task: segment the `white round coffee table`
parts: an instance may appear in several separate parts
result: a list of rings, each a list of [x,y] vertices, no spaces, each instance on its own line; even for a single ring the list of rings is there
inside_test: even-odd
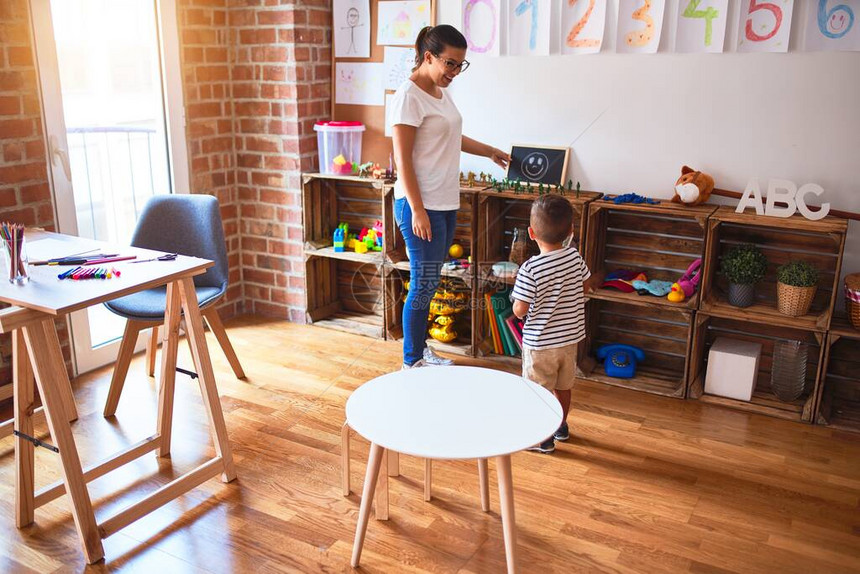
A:
[[[510,455],[545,440],[560,426],[562,413],[560,403],[549,391],[519,376],[495,370],[473,367],[453,366],[422,368],[391,373],[366,382],[352,394],[346,404],[346,417],[348,426],[371,442],[370,451],[355,537],[352,566],[358,567],[379,472],[385,450],[432,459],[484,459],[496,457],[508,573],[514,572],[516,563],[516,535]]]

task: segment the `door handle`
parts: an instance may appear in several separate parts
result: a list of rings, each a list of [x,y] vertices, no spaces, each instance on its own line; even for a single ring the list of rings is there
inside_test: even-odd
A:
[[[52,165],[56,165],[58,159],[68,181],[71,181],[71,171],[69,157],[67,151],[59,146],[57,136],[52,134],[49,138],[49,150],[51,157]]]

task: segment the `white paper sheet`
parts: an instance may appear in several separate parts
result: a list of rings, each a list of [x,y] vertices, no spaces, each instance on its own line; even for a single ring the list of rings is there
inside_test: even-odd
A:
[[[603,40],[606,17],[606,0],[569,0],[562,3],[561,39],[561,53],[566,54],[591,54],[600,52]]]
[[[429,0],[410,0],[406,1],[380,1],[377,5],[377,45],[404,45],[413,46],[417,35],[423,27],[431,25],[431,6]]]
[[[738,52],[780,52],[784,53],[788,51],[794,4],[794,0],[772,0],[768,2],[760,2],[756,0],[742,0],[741,4],[738,34]]]
[[[665,0],[620,0],[618,24],[616,42],[616,52],[621,53],[657,53],[662,32],[665,4]]]
[[[467,40],[469,57],[473,57],[477,55],[500,56],[500,42],[501,4],[500,0],[462,0],[462,24],[461,29]]]
[[[351,63],[337,62],[336,67],[336,104],[373,105],[384,106],[384,63]]]
[[[723,53],[728,11],[728,0],[680,0],[678,5],[677,28],[675,46],[675,51],[681,53],[692,53],[696,52],[717,53]]]
[[[387,90],[395,90],[406,80],[411,76],[412,69],[415,64],[415,52],[414,48],[391,47],[387,46],[384,49],[384,88]]]
[[[335,40],[335,56],[339,58],[343,57],[366,58],[370,57],[370,30],[371,26],[369,0],[333,0],[333,21]]]
[[[509,55],[550,55],[551,15],[551,0],[509,0],[509,11],[508,15],[509,29]]]
[[[807,15],[805,46],[805,51],[860,51],[860,0],[809,0],[810,4]]]
[[[51,259],[66,257],[79,254],[86,255],[82,252],[94,249],[89,253],[95,253],[102,245],[94,241],[83,238],[77,238],[73,245],[69,242],[48,237],[42,239],[31,241],[27,241],[25,246],[29,261],[45,261]]]

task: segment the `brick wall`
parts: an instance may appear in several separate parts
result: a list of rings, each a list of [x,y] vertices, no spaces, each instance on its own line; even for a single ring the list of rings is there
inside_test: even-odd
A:
[[[327,0],[306,0],[295,2],[231,0],[229,22],[234,62],[232,74],[237,186],[241,208],[242,263],[245,307],[248,312],[287,318],[303,323],[306,303],[301,252],[301,172],[315,170],[316,140],[313,123],[329,115],[331,68],[331,14]]]
[[[55,221],[48,179],[46,157],[46,144],[42,128],[40,103],[27,0],[0,0],[0,221],[10,220],[55,231]],[[11,338],[4,334],[0,339],[0,385],[11,382]],[[70,350],[66,322],[57,322],[59,336],[67,362],[70,367]]]
[[[227,0],[180,0],[177,4],[177,18],[179,26],[181,70],[186,113],[186,130],[191,192],[214,195],[219,201],[227,245],[230,270],[228,292],[218,310],[224,318],[243,312],[240,220],[236,182],[233,111],[230,78],[230,38],[227,15],[229,7]]]

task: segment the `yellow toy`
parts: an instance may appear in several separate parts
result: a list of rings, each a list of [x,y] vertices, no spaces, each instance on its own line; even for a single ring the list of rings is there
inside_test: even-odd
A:
[[[428,330],[430,336],[439,341],[445,343],[451,342],[456,339],[458,335],[454,328],[454,318],[451,316],[441,315],[443,316],[438,316]]]
[[[462,246],[455,243],[450,246],[449,250],[449,254],[453,259],[458,259],[462,257],[464,251]]]
[[[355,246],[355,252],[358,253],[367,253],[368,249],[366,244],[364,242],[356,241]]]
[[[667,298],[671,302],[683,302],[685,299],[685,295],[683,290],[680,285],[676,281],[672,286]]]
[[[456,329],[456,315],[468,308],[469,294],[454,290],[454,285],[448,280],[443,278],[431,302],[428,317],[428,334],[436,340],[445,343],[455,340],[458,336]],[[410,285],[409,281],[404,281],[404,288],[408,293]],[[407,296],[405,292],[403,298],[404,303]]]

